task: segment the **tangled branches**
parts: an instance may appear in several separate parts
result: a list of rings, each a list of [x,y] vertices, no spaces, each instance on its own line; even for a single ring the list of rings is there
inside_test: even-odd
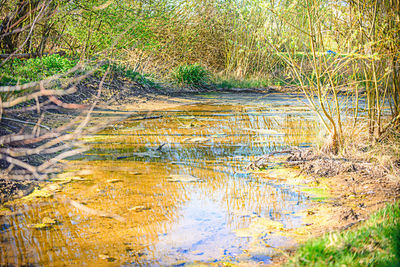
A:
[[[64,74],[55,75],[45,80],[20,85],[0,87],[0,168],[0,177],[10,179],[30,179],[43,180],[48,178],[50,174],[58,170],[60,162],[64,159],[78,154],[86,150],[84,142],[79,140],[83,135],[97,130],[102,126],[88,127],[92,112],[99,99],[107,72],[103,76],[98,86],[97,96],[91,105],[84,105],[77,103],[66,103],[63,98],[76,92],[78,83],[92,74],[93,70],[85,72],[83,66],[79,64]]]

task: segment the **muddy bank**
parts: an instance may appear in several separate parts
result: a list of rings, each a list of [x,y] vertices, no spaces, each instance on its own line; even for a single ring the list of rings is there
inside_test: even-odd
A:
[[[314,148],[308,149],[293,149],[261,157],[249,165],[249,168],[258,169],[265,169],[263,172],[270,176],[276,175],[277,171],[269,168],[279,165],[285,175],[289,177],[287,182],[314,187],[315,196],[320,199],[309,207],[304,213],[304,230],[307,234],[300,234],[296,237],[300,244],[311,238],[318,237],[328,232],[345,230],[357,226],[362,222],[368,219],[370,215],[388,203],[400,199],[400,179],[386,168],[370,162],[328,155],[321,152]],[[282,265],[297,248],[293,247],[286,250],[286,255],[275,256],[273,261],[275,265]]]

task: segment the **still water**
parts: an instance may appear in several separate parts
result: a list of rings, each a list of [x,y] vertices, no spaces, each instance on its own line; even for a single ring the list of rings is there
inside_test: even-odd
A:
[[[171,265],[183,266],[198,263],[217,265],[225,262],[258,265],[269,264],[271,255],[283,248],[294,244],[289,236],[282,234],[285,230],[302,226],[302,218],[298,213],[306,208],[310,202],[295,186],[276,181],[286,177],[272,178],[259,171],[246,170],[246,166],[257,157],[272,151],[282,150],[292,146],[310,146],[318,133],[319,125],[315,117],[308,109],[301,98],[278,94],[267,95],[244,93],[235,95],[227,94],[203,95],[191,96],[201,104],[186,105],[172,110],[157,111],[146,115],[149,119],[141,120],[136,115],[112,126],[87,139],[92,149],[84,155],[69,161],[66,172],[53,182],[53,195],[12,203],[7,206],[13,213],[0,217],[1,230],[0,265],[21,265],[26,264],[59,266],[66,265],[142,265],[146,266]],[[39,226],[45,222],[46,227]]]

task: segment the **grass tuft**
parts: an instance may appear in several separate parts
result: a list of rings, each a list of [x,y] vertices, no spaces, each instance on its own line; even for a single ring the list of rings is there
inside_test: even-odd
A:
[[[192,64],[190,65],[182,65],[175,68],[172,74],[172,76],[175,81],[179,86],[200,87],[206,86],[210,80],[210,73],[202,66],[198,64]]]

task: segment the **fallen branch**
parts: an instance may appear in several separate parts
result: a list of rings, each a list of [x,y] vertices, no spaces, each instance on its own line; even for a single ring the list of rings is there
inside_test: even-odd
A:
[[[147,120],[161,118],[164,116],[151,116],[147,117],[143,117],[132,119],[132,121],[134,121]]]
[[[361,219],[359,220],[358,220],[354,222],[348,224],[342,227],[341,230],[346,230],[350,228],[355,225],[365,221],[365,219]]]
[[[66,158],[79,154],[88,150],[88,148],[79,148],[81,149],[72,150],[64,152],[53,158],[52,158],[46,162],[41,165],[37,167],[37,170],[41,172],[50,167],[54,165],[60,161]]]
[[[73,146],[77,147],[75,146],[83,145],[83,142],[77,142],[73,144],[68,144],[68,143],[60,145],[58,145],[59,143],[63,142],[63,140],[58,139],[60,140],[56,141],[51,140],[51,141],[36,148],[0,148],[0,153],[7,154],[13,157],[20,157],[32,155],[37,154],[52,154],[57,153],[63,150],[72,148]],[[77,137],[71,135],[64,139],[64,141],[73,140]],[[68,136],[66,135],[65,135],[61,137]]]
[[[7,120],[21,123],[26,124],[34,125],[34,126],[38,125],[38,126],[50,131],[51,129],[47,126],[40,124],[35,123],[33,122],[25,121],[17,119],[5,117],[1,118],[4,120]]]
[[[72,87],[66,90],[48,90],[36,92],[31,94],[19,97],[12,100],[11,101],[3,102],[2,107],[4,108],[8,108],[13,107],[19,104],[36,98],[37,97],[46,96],[57,95],[59,96],[71,94],[76,92],[76,87]]]
[[[338,175],[339,173],[355,172],[365,175],[374,175],[383,176],[390,172],[385,166],[376,167],[373,163],[358,160],[354,160],[347,158],[342,158],[330,157],[324,154],[317,154],[311,149],[290,149],[292,150],[275,151],[258,158],[247,166],[247,169],[256,169],[269,168],[278,164],[290,167],[298,166],[305,172],[312,175],[316,175],[326,177]],[[288,154],[290,155],[284,159],[280,159],[277,163],[277,159],[271,160],[271,157],[276,154]]]
[[[36,167],[24,162],[20,160],[6,155],[0,154],[0,159],[4,159],[5,160],[11,164],[13,164],[29,171],[36,179],[40,180],[44,179],[43,175],[40,175]]]
[[[70,103],[65,103],[60,100],[54,96],[49,96],[49,100],[58,106],[59,106],[66,109],[84,109],[88,107],[87,105],[78,104]]]

